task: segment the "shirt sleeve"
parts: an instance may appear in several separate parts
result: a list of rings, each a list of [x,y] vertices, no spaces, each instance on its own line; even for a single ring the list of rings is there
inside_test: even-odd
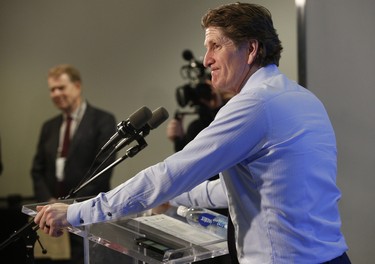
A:
[[[176,197],[171,200],[170,203],[173,206],[177,206],[182,205],[190,207],[220,208],[228,208],[228,202],[225,187],[222,183],[220,179],[210,181],[209,180],[205,181],[188,192],[183,193]]]
[[[224,170],[233,166],[242,160],[248,159],[249,155],[257,153],[261,143],[267,121],[265,117],[258,114],[259,110],[262,106],[258,101],[252,101],[241,95],[226,104],[218,113],[214,121],[197,135],[195,139],[187,144],[184,149],[171,155],[163,161],[145,169],[127,181],[108,192],[99,194],[98,196],[80,204],[72,204],[68,211],[68,221],[73,225],[80,225],[113,220],[124,216],[141,212],[155,207],[171,200],[182,193],[190,191],[198,185]],[[218,192],[219,188],[218,181],[213,185],[209,184],[205,187],[193,191],[201,194],[199,199],[190,196],[190,202],[205,204],[215,207],[224,205],[219,195],[211,195]]]

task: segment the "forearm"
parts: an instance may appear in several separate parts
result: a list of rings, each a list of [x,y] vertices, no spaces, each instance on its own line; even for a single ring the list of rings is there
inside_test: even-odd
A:
[[[205,181],[188,192],[183,193],[170,201],[170,204],[173,206],[184,205],[190,207],[194,207],[217,208],[227,208],[228,206],[227,197],[223,186],[221,183],[220,179],[212,181]]]

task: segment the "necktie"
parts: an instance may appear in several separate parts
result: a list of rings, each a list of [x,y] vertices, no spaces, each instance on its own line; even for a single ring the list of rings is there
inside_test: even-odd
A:
[[[68,153],[70,142],[70,129],[72,118],[71,116],[67,116],[65,127],[65,129],[63,139],[63,143],[61,152],[60,157],[66,158]],[[56,192],[57,198],[60,198],[65,196],[66,194],[66,188],[64,180],[59,180],[61,181],[57,181]]]
[[[65,131],[64,133],[63,144],[60,157],[67,157],[68,152],[70,143],[70,130],[72,118],[71,116],[68,116],[66,122]]]

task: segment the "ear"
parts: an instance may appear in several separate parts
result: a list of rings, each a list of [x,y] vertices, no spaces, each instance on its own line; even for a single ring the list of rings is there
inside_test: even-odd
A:
[[[74,85],[80,90],[81,90],[81,82],[77,81],[74,81]]]
[[[248,43],[248,61],[247,61],[249,65],[252,64],[255,60],[257,56],[258,52],[259,44],[258,40],[249,40]]]

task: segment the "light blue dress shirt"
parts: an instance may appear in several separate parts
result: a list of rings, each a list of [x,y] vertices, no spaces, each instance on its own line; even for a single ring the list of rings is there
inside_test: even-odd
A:
[[[291,81],[279,71],[274,64],[260,69],[251,76],[241,91],[228,102],[217,114],[215,120],[181,151],[170,156],[163,161],[140,172],[129,180],[110,191],[84,202],[70,205],[68,209],[68,221],[75,226],[110,220],[152,208],[192,189],[199,184],[220,172],[223,188],[215,187],[220,193],[226,193],[229,209],[236,232],[238,257],[241,264],[250,263],[320,263],[335,258],[347,250],[346,242],[340,230],[341,224],[338,205],[341,194],[336,185],[336,139],[330,120],[322,103],[308,90]],[[214,198],[206,198],[212,194],[208,193],[199,198],[215,206]]]

